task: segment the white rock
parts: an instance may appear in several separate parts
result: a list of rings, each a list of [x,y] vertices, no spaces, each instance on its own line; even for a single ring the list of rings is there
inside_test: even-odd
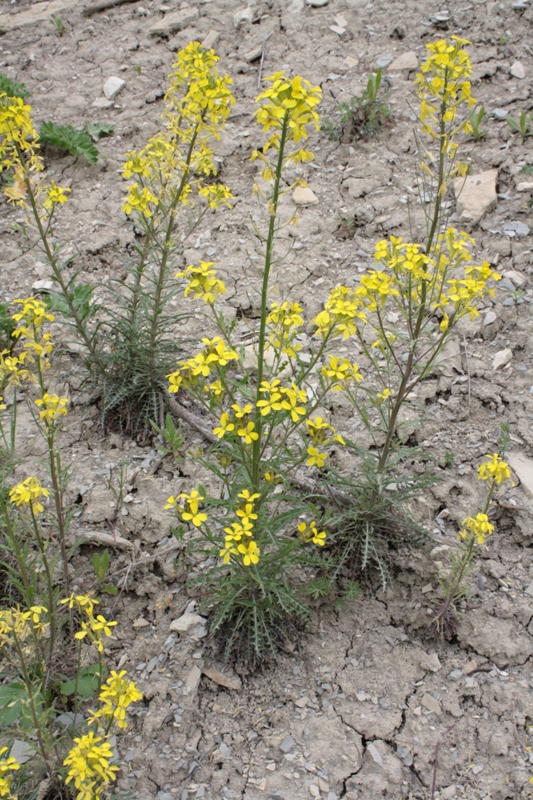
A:
[[[104,94],[108,101],[112,101],[116,96],[125,86],[125,81],[121,78],[113,76],[106,80],[103,86],[103,90]]]
[[[185,612],[181,617],[171,622],[169,629],[172,631],[189,634],[193,634],[204,624],[206,620],[198,614],[187,612]]]
[[[342,27],[335,25],[333,25],[328,28],[332,31],[340,36],[342,36],[346,31],[346,29]]]
[[[509,280],[519,289],[523,287],[527,282],[525,276],[519,272],[515,270],[509,270],[503,273],[503,277]]]
[[[522,486],[533,496],[533,459],[526,457],[523,453],[517,452],[511,452],[507,454],[505,459],[509,464],[519,479]]]
[[[49,292],[53,290],[54,284],[52,280],[48,280],[43,279],[43,280],[36,280],[32,286],[32,291],[43,292]]]
[[[110,108],[114,105],[112,100],[108,100],[104,97],[101,97],[94,100],[91,106],[98,109],[106,109]]]
[[[475,225],[480,222],[483,217],[497,205],[496,181],[498,174],[498,169],[492,169],[475,175],[455,179],[453,183],[455,194],[457,198],[457,210],[460,215],[461,221]]]
[[[525,71],[524,67],[521,62],[515,61],[511,66],[510,70],[510,74],[518,79],[522,79],[525,78]]]
[[[149,31],[151,35],[157,35],[166,36],[179,31],[185,28],[199,16],[198,6],[193,6],[166,15],[163,19],[157,21],[150,26]]]
[[[379,751],[375,745],[371,741],[367,746],[367,750],[377,765],[384,769],[384,763],[381,755]]]
[[[286,11],[291,14],[300,13],[304,8],[304,0],[291,0],[291,1]]]
[[[297,205],[315,205],[319,203],[319,199],[312,190],[308,187],[304,187],[298,186],[294,191],[292,197],[293,202]]]
[[[136,620],[133,623],[132,627],[135,629],[140,629],[146,627],[148,627],[150,624],[147,620],[142,617],[141,617]]]
[[[200,681],[202,673],[199,667],[195,665],[190,671],[186,679],[185,684],[189,694],[195,694],[198,688]]]
[[[532,191],[533,189],[533,181],[528,181],[526,182],[521,182],[516,184],[516,190],[519,192],[528,191]]]
[[[428,693],[425,693],[421,700],[421,705],[431,712],[438,714],[442,713],[441,712],[441,707],[439,701],[434,697]]]
[[[238,11],[234,14],[233,21],[236,28],[240,26],[243,23],[249,21],[250,23],[253,19],[253,10],[251,7],[247,7]]]
[[[359,63],[359,59],[355,57],[349,56],[347,56],[344,60],[343,62],[349,70],[350,69],[355,68],[358,64]]]
[[[203,48],[208,50],[214,47],[220,36],[220,32],[216,30],[212,29],[208,33],[207,35],[201,43],[201,45]]]
[[[513,353],[511,349],[507,348],[497,352],[493,359],[492,366],[494,370],[500,369],[507,365],[513,358]]]
[[[307,4],[312,7],[323,7],[329,4],[329,0],[306,0]]]
[[[450,800],[455,797],[457,792],[456,785],[452,783],[452,785],[440,790],[440,795],[443,800]]]
[[[495,312],[491,310],[492,311],[488,311],[484,318],[483,322],[483,326],[487,326],[492,324],[497,320],[497,316]]]
[[[418,59],[417,54],[413,51],[408,51],[395,59],[388,67],[388,71],[403,70],[416,70],[418,67]]]

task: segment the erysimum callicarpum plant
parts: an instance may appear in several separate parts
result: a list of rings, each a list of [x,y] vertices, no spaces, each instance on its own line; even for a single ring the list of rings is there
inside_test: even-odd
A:
[[[376,268],[361,276],[358,288],[337,287],[317,318],[318,332],[326,335],[333,320],[331,309],[340,291],[351,300],[354,325],[349,335],[353,343],[353,359],[362,351],[365,358],[365,382],[348,386],[347,395],[372,438],[375,446],[369,451],[348,442],[360,459],[362,478],[356,486],[351,476],[329,475],[335,486],[357,494],[359,504],[335,511],[328,525],[340,550],[339,563],[346,565],[374,564],[380,569],[383,581],[388,580],[387,554],[390,543],[400,542],[417,529],[414,523],[403,524],[406,501],[421,488],[427,478],[415,479],[406,465],[411,451],[402,444],[401,426],[402,410],[418,384],[430,375],[443,348],[464,316],[478,317],[477,304],[495,292],[488,283],[501,277],[486,263],[475,264],[471,252],[474,242],[470,236],[446,224],[447,206],[444,201],[453,179],[460,183],[467,167],[456,158],[460,136],[472,132],[467,109],[475,103],[470,93],[471,64],[465,47],[467,41],[453,36],[451,41],[443,40],[427,45],[428,55],[416,79],[420,107],[419,118],[421,132],[419,136],[424,197],[432,200],[426,216],[425,238],[420,242],[409,242],[394,236],[377,243],[375,251]]]
[[[304,466],[315,472],[324,466],[333,447],[344,445],[343,438],[319,411],[329,391],[362,380],[357,364],[329,355],[337,335],[348,335],[354,324],[349,298],[338,292],[329,330],[311,340],[306,334],[302,306],[288,297],[279,302],[270,299],[272,271],[279,258],[276,247],[279,230],[296,221],[296,215],[283,216],[279,206],[283,196],[295,187],[285,182],[288,168],[314,158],[303,145],[309,124],[318,127],[317,105],[322,92],[298,76],[289,81],[282,72],[268,78],[269,86],[257,99],[256,119],[268,136],[263,146],[252,154],[252,161],[261,161],[261,170],[254,187],[262,217],[253,225],[261,253],[259,323],[253,331],[256,370],[246,370],[243,363],[244,351],[234,340],[234,328],[217,309],[217,298],[227,290],[210,261],[189,266],[176,277],[187,279],[185,295],[202,303],[217,335],[202,340],[202,347],[194,357],[182,361],[169,377],[171,393],[186,390],[212,415],[212,446],[201,462],[220,479],[222,499],[208,498],[202,486],[169,498],[167,508],[175,508],[179,523],[177,534],[185,539],[190,555],[201,553],[217,565],[203,572],[212,608],[211,628],[223,643],[225,656],[237,655],[252,664],[275,652],[293,618],[306,618],[308,610],[289,579],[294,564],[313,560],[311,545],[322,546],[327,538],[314,508],[294,491],[290,482]]]
[[[35,178],[44,166],[38,152],[38,137],[31,120],[31,110],[20,98],[0,97],[0,155],[3,169],[13,172],[13,184],[4,190],[9,200],[27,209],[28,230],[33,230],[41,258],[49,265],[57,290],[52,304],[74,327],[81,342],[87,367],[103,392],[104,414],[116,408],[126,429],[147,431],[150,418],[164,422],[166,376],[180,351],[181,340],[177,326],[186,316],[168,312],[168,303],[179,291],[171,279],[188,238],[210,211],[230,204],[232,195],[227,187],[215,181],[216,171],[211,142],[219,137],[234,100],[230,90],[231,79],[218,73],[215,54],[193,42],[178,54],[165,98],[164,127],[142,150],[130,152],[122,169],[123,177],[132,180],[122,210],[133,218],[139,238],[124,266],[127,278],[99,287],[79,282],[79,272],[72,273],[52,232],[56,210],[66,202],[69,190]]]

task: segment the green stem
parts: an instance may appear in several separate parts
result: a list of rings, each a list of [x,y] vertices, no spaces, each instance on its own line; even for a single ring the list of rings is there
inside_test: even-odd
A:
[[[269,227],[265,252],[265,262],[263,276],[261,298],[261,314],[258,347],[258,370],[255,409],[255,429],[259,435],[253,446],[252,463],[252,481],[254,491],[259,491],[259,476],[261,455],[262,419],[257,403],[261,399],[260,389],[264,374],[264,365],[267,311],[269,279],[273,258],[273,251],[275,236],[275,227],[284,159],[284,150],[287,138],[289,112],[286,112],[282,125],[271,205]]]
[[[46,548],[40,533],[38,524],[32,507],[30,504],[31,517],[36,538],[45,570],[48,596],[48,605],[50,630],[47,681],[50,674],[55,642],[56,630],[55,618],[56,608],[53,586],[53,579],[48,559],[46,553]]]

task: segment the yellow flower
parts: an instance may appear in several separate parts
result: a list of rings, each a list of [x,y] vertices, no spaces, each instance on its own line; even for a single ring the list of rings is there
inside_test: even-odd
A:
[[[77,800],[100,800],[102,793],[116,777],[119,767],[110,764],[113,754],[110,743],[91,732],[73,740],[74,744],[63,763],[69,768],[65,784],[73,783],[78,792]]]
[[[327,423],[322,417],[318,416],[313,420],[311,419],[306,420],[307,431],[314,445],[327,445],[336,442],[344,445],[345,441],[341,435],[336,433],[335,428],[328,423]]]
[[[188,283],[184,291],[184,296],[187,297],[192,293],[194,299],[202,298],[207,303],[212,304],[217,296],[221,295],[227,291],[223,282],[215,277],[216,271],[211,268],[215,262],[208,262],[200,261],[199,266],[190,265],[183,271],[177,273],[175,277],[179,278],[183,277],[188,279]]]
[[[362,381],[362,376],[357,365],[351,362],[347,359],[329,356],[328,364],[323,366],[321,370],[322,375],[325,379],[329,379],[331,386],[334,391],[340,391],[343,387],[348,388],[353,379],[357,382]]]
[[[249,421],[245,427],[239,428],[237,430],[237,434],[243,439],[245,444],[250,445],[259,438],[259,434],[255,430],[254,422]]]
[[[71,189],[57,186],[53,180],[52,180],[50,184],[46,189],[46,198],[43,203],[43,207],[48,210],[52,210],[53,207],[58,204],[63,204],[67,202],[67,193],[70,193]]]
[[[17,800],[11,793],[12,773],[20,769],[20,765],[14,757],[2,758],[9,748],[3,746],[0,750],[0,798],[6,798],[6,800]]]
[[[49,490],[43,487],[37,478],[30,476],[24,481],[18,484],[10,490],[9,494],[10,502],[18,507],[23,506],[30,507],[33,513],[39,513],[45,510],[39,499],[50,496]]]
[[[72,594],[67,598],[61,600],[61,604],[64,605],[68,604],[69,609],[77,608],[78,610],[82,611],[89,616],[93,615],[95,605],[99,604],[98,601],[91,597],[86,595],[76,595]]]
[[[45,393],[43,397],[35,401],[35,403],[41,410],[39,415],[41,419],[45,421],[48,425],[52,423],[60,417],[67,414],[68,397],[58,397],[57,395]]]
[[[389,388],[385,388],[382,392],[376,394],[376,399],[380,405],[381,404],[387,399],[387,398],[391,396],[391,391]]]
[[[143,695],[136,687],[132,681],[128,681],[125,677],[127,671],[123,670],[118,673],[112,670],[106,682],[102,687],[99,696],[99,700],[102,705],[100,709],[96,712],[91,712],[91,718],[89,724],[96,722],[101,718],[112,719],[116,721],[119,728],[123,729],[127,729],[126,716],[126,710],[132,703],[142,699]]]
[[[157,204],[158,200],[156,196],[146,187],[141,187],[137,182],[129,188],[128,194],[122,205],[122,209],[128,216],[134,210],[142,216],[150,218],[153,213],[150,204]]]
[[[255,113],[256,117],[264,132],[268,133],[272,130],[276,133],[268,139],[267,146],[279,149],[280,144],[279,133],[284,129],[286,139],[292,140],[296,143],[300,142],[302,138],[307,138],[306,126],[310,123],[314,124],[316,130],[319,130],[319,118],[315,108],[320,102],[322,91],[318,86],[313,87],[309,82],[297,76],[291,81],[285,78],[284,72],[279,72],[265,79],[272,85],[255,99],[257,103],[262,102],[261,106]],[[264,146],[263,152],[267,151]]]
[[[227,433],[232,433],[235,429],[235,424],[231,420],[227,412],[223,412],[220,418],[219,426],[213,429],[213,433],[221,440]]]
[[[319,336],[324,339],[341,335],[345,340],[356,333],[356,318],[366,322],[366,315],[359,297],[356,292],[346,287],[340,285],[332,290],[325,304],[324,310],[318,314],[314,321]]]
[[[231,201],[234,197],[228,187],[221,184],[209,184],[198,189],[198,194],[206,198],[209,208],[214,209],[224,205],[230,208],[232,207]]]
[[[44,303],[32,297],[23,300],[19,299],[14,300],[14,304],[22,305],[22,309],[11,317],[18,322],[24,320],[29,325],[35,326],[38,330],[45,321],[53,322],[55,318],[52,314],[48,312]]]
[[[494,530],[494,525],[489,520],[487,515],[483,513],[479,513],[474,517],[468,517],[462,521],[463,528],[458,534],[458,538],[464,539],[468,537],[468,533],[473,534],[476,539],[477,544],[481,545],[484,544],[486,536],[491,535]]]
[[[313,543],[322,546],[325,544],[326,537],[327,535],[325,531],[318,531],[317,526],[315,521],[313,521],[308,525],[307,523],[303,522],[298,525],[298,528],[300,539],[306,543]]]
[[[252,540],[246,543],[240,543],[237,548],[239,554],[243,555],[243,562],[244,566],[249,566],[253,564],[257,564],[259,560],[260,551],[255,541]]]
[[[230,541],[234,542],[238,542],[245,536],[252,537],[253,525],[248,519],[244,518],[239,521],[235,521],[231,523],[231,526],[224,528],[224,532],[227,534],[226,543]]]
[[[179,370],[167,375],[169,382],[168,392],[172,393],[177,393],[179,390],[183,379]]]
[[[496,453],[492,455],[486,455],[486,458],[491,459],[487,462],[481,464],[478,470],[478,478],[481,480],[492,480],[498,485],[511,477],[511,471],[507,463],[501,459],[499,455]]]
[[[87,614],[87,619],[82,621],[80,626],[80,630],[73,635],[78,640],[83,640],[87,635],[100,653],[104,651],[103,637],[111,637],[112,633],[111,628],[117,625],[117,621],[109,621],[102,615],[93,616],[92,614]]]
[[[315,466],[315,465],[319,468],[323,467],[328,456],[324,453],[319,452],[317,448],[311,446],[307,448],[307,452],[310,457],[307,461],[308,466]]]
[[[224,563],[229,563],[231,559],[231,555],[238,555],[238,551],[234,545],[232,538],[227,538],[225,542],[224,548],[219,551],[219,555],[222,557]]]
[[[189,522],[196,527],[200,527],[207,519],[207,515],[199,510],[201,504],[204,498],[197,490],[193,489],[190,494],[182,493],[176,498],[172,496],[168,498],[167,503],[164,507],[165,509],[176,508],[184,522]]]

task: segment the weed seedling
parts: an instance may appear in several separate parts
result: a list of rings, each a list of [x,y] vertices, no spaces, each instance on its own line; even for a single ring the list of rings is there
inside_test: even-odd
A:
[[[64,35],[66,29],[63,20],[61,16],[52,16],[50,20],[51,23],[54,27],[57,33],[60,37]]]
[[[519,119],[517,120],[509,116],[505,119],[513,132],[520,134],[523,140],[528,137],[533,136],[533,110],[528,113],[521,109]]]
[[[471,127],[471,131],[466,140],[473,140],[477,142],[487,137],[487,130],[483,130],[479,127],[486,115],[484,106],[482,106],[477,109],[475,109],[469,114],[469,119]]]

